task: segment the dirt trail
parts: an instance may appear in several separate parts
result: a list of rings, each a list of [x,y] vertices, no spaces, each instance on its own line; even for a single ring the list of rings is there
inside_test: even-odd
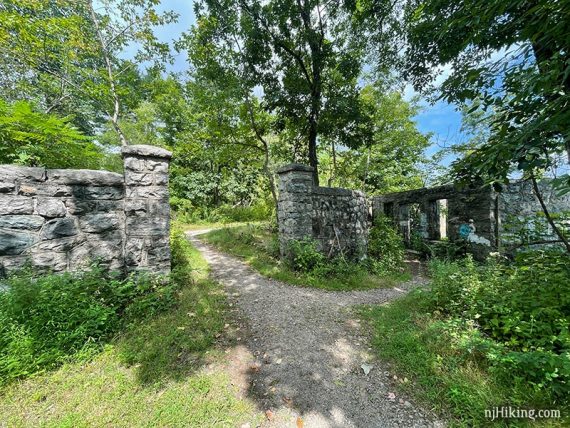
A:
[[[246,362],[248,380],[236,383],[246,384],[247,394],[253,396],[262,410],[272,409],[264,426],[297,426],[297,418],[302,418],[304,427],[442,427],[442,423],[436,421],[406,397],[399,396],[393,385],[394,381],[388,367],[372,357],[366,338],[362,335],[358,320],[352,315],[350,307],[359,304],[380,304],[403,294],[407,289],[418,285],[418,281],[411,281],[396,288],[365,291],[332,292],[289,285],[263,277],[247,266],[243,261],[219,252],[199,240],[196,236],[205,231],[193,231],[187,235],[209,263],[213,277],[225,286],[232,303],[237,306],[250,332],[242,339],[249,352],[250,360]],[[363,363],[371,369],[368,374],[364,374]],[[243,360],[243,348],[238,359]]]

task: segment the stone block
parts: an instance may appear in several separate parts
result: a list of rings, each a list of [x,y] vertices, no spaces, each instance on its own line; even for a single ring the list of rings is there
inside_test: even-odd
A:
[[[83,232],[90,233],[100,233],[111,230],[117,230],[120,226],[120,220],[119,216],[115,213],[92,213],[90,214],[86,214],[78,217],[80,227]]]
[[[155,185],[168,185],[169,177],[168,173],[159,173],[155,172],[154,175],[154,179],[153,181]]]
[[[124,205],[124,209],[127,216],[136,215],[140,215],[147,212],[148,208],[147,205],[149,200],[145,199],[127,199]]]
[[[151,218],[144,216],[130,216],[126,218],[126,232],[128,237],[135,236],[149,236],[154,235],[163,236],[169,232],[169,219],[157,218]]]
[[[36,213],[44,217],[51,218],[64,217],[66,214],[66,208],[62,200],[54,198],[45,198],[41,197],[37,199],[36,209]]]
[[[32,182],[42,182],[46,180],[46,172],[45,168],[31,167],[20,166],[10,165],[0,165],[0,181],[6,181],[11,182],[15,180],[21,181]]]
[[[99,202],[95,200],[70,199],[65,199],[65,204],[69,213],[73,215],[77,215],[85,213],[93,212],[97,211],[98,204]]]
[[[16,229],[27,230],[31,230],[36,231],[40,229],[44,222],[44,218],[40,216],[32,215],[7,215],[3,216],[0,216],[0,228]]]
[[[158,160],[165,159],[169,159],[172,157],[172,153],[165,149],[156,146],[146,145],[131,145],[122,147],[122,155],[125,160],[132,157],[137,158],[157,158]]]
[[[23,268],[31,261],[29,255],[24,256],[4,256],[0,258],[0,278],[7,276],[10,273]]]
[[[147,166],[148,168],[156,173],[168,173],[169,167],[169,163],[165,161],[159,162],[151,161],[147,161]]]
[[[51,220],[46,223],[42,229],[41,236],[41,240],[48,240],[71,236],[77,235],[78,231],[75,219],[69,217],[65,218]]]
[[[38,187],[27,184],[23,184],[19,186],[18,190],[18,194],[24,196],[33,196],[37,195],[38,191]]]
[[[36,187],[36,191],[37,195],[49,197],[67,197],[76,196],[77,192],[78,191],[71,186],[46,183],[42,183]]]
[[[160,199],[168,201],[169,194],[167,186],[130,186],[126,188],[126,198],[149,198]]]
[[[100,186],[112,186],[117,187],[122,185],[124,180],[122,175],[117,173],[107,171],[91,170],[61,169],[47,170],[47,177],[49,182],[58,184],[73,185]]]
[[[63,252],[57,252],[53,251],[49,252],[46,252],[42,250],[32,249],[31,254],[31,260],[34,267],[39,269],[56,272],[61,272],[67,270],[68,266],[68,260],[67,253]]]
[[[20,255],[36,241],[35,235],[24,231],[4,230],[0,230],[0,256],[11,255]]]
[[[124,188],[122,187],[98,186],[99,187],[91,186],[86,186],[81,189],[81,195],[83,199],[93,199],[116,200],[121,200],[124,196]]]
[[[0,195],[0,215],[33,214],[33,199],[28,197],[21,196],[5,195]]]
[[[158,217],[169,218],[170,214],[170,206],[168,202],[164,200],[148,199],[148,215],[152,217]]]
[[[78,269],[87,267],[95,262],[103,264],[112,270],[119,270],[124,266],[122,248],[122,241],[114,241],[95,239],[89,240],[75,247],[69,254],[69,264],[71,269]]]
[[[133,172],[125,171],[125,184],[128,186],[148,186],[153,184],[153,173],[145,173]]]
[[[134,171],[141,172],[146,170],[146,164],[144,160],[145,159],[134,157],[129,157],[124,159],[124,167],[126,171]]]
[[[71,250],[75,247],[83,243],[86,239],[84,235],[75,235],[75,236],[60,238],[49,240],[40,241],[33,246],[34,251],[54,252],[67,252]]]

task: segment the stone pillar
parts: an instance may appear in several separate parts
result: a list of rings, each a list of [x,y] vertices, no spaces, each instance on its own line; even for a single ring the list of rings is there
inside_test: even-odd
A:
[[[169,151],[155,146],[141,145],[123,146],[122,153],[124,164],[125,190],[125,202],[124,206],[126,218],[125,235],[125,264],[127,272],[143,270],[155,273],[168,274],[171,268],[171,262],[169,236],[170,226],[170,216],[168,182],[168,174],[169,162],[172,155]]]
[[[312,213],[313,209],[312,196],[314,184],[312,175],[314,168],[298,164],[289,164],[278,169],[279,179],[278,218],[280,252],[282,256],[287,256],[289,243],[293,240],[299,240],[312,237]]]

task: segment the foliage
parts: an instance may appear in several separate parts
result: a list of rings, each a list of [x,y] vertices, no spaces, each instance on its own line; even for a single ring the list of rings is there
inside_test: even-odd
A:
[[[553,243],[551,226],[548,223],[543,212],[538,212],[530,215],[508,215],[504,222],[504,232],[502,238],[507,243],[507,247],[511,247],[517,249],[523,247],[530,248],[534,245],[539,244]],[[570,212],[566,212],[550,213],[552,220],[564,236],[570,237]]]
[[[444,65],[452,70],[440,88],[440,97],[451,102],[477,100],[472,109],[491,110],[489,138],[456,164],[456,176],[465,179],[481,179],[487,182],[505,183],[513,169],[532,174],[554,167],[557,156],[569,149],[570,63],[568,59],[568,41],[566,28],[570,25],[568,2],[480,0],[472,1],[439,0],[431,1],[416,0],[411,2],[406,14],[409,44],[407,72],[417,89],[426,88]],[[567,177],[559,182],[563,189],[569,182]]]
[[[195,4],[197,23],[187,41],[200,68],[210,75],[216,74],[230,81],[237,79],[248,97],[257,84],[263,89],[265,111],[278,115],[277,130],[281,131],[290,130],[302,143],[302,148],[297,144],[295,150],[317,170],[317,135],[335,131],[345,144],[357,145],[360,141],[349,131],[357,129],[352,125],[358,121],[358,101],[357,80],[362,68],[363,44],[358,29],[352,26],[350,11],[343,5],[336,3],[320,4],[312,0],[296,2],[286,1],[262,3],[256,0],[205,0]]]
[[[340,257],[327,261],[316,249],[314,242],[308,241],[290,243],[295,249],[296,254],[291,261],[284,262],[280,260],[279,245],[275,230],[266,224],[233,227],[228,227],[214,230],[203,236],[207,241],[224,251],[243,258],[255,269],[265,276],[295,285],[306,286],[331,290],[349,290],[368,289],[382,287],[391,287],[397,282],[408,278],[406,273],[383,272],[373,273],[372,267],[366,262],[358,263],[350,262]]]
[[[567,254],[557,251],[520,252],[512,264],[493,262],[477,267],[469,257],[461,262],[433,262],[431,268],[433,279],[432,283],[434,308],[451,317],[473,324],[488,340],[484,340],[472,351],[481,352],[492,367],[529,384],[538,390],[548,390],[560,397],[567,395],[570,390],[570,302],[567,288],[570,281],[570,261]]]
[[[548,389],[537,391],[516,376],[493,369],[492,362],[485,358],[485,349],[492,349],[494,344],[478,330],[476,323],[458,318],[448,318],[433,309],[429,291],[418,290],[388,304],[364,308],[361,312],[364,319],[369,321],[373,334],[372,347],[382,359],[391,363],[391,376],[397,384],[393,387],[403,391],[442,416],[449,427],[487,427],[538,426],[561,427],[567,425],[567,413],[570,408],[567,401],[556,399]],[[497,407],[509,406],[527,409],[560,409],[563,419],[556,419],[529,421],[509,419],[498,419],[491,422],[485,415],[485,411]]]
[[[310,239],[303,240],[294,240],[289,243],[289,256],[291,267],[295,270],[306,273],[314,270],[317,266],[321,265],[326,261],[326,257],[322,253],[318,251],[316,243]]]
[[[174,21],[177,17],[171,12],[159,12],[156,0],[106,0],[97,2],[94,7],[92,1],[6,0],[0,6],[0,98],[13,102],[23,99],[32,100],[44,113],[54,113],[63,117],[72,116],[74,124],[85,133],[92,134],[97,132],[99,126],[111,118],[118,98],[123,114],[136,106],[140,98],[137,86],[141,82],[136,63],[144,62],[161,67],[169,56],[169,45],[159,42],[152,31],[157,27]],[[135,62],[120,58],[128,48],[135,51]]]
[[[10,426],[29,426],[32,419],[34,424],[54,426],[99,426],[102,420],[115,427],[129,427],[141,425],[141,421],[153,426],[232,426],[250,422],[252,426],[258,426],[263,415],[256,411],[253,401],[240,397],[229,372],[225,369],[227,361],[220,345],[234,345],[243,332],[235,329],[223,291],[222,285],[208,278],[208,265],[200,254],[177,230],[172,241],[173,271],[178,288],[176,304],[168,309],[127,327],[86,364],[83,360],[69,362],[56,370],[4,386],[1,390],[0,419]],[[214,365],[216,370],[206,369]],[[26,408],[25,414],[18,410]]]
[[[175,216],[180,222],[188,224],[195,224],[222,223],[266,221],[270,218],[273,212],[273,208],[262,201],[258,201],[254,204],[249,206],[233,206],[225,204],[217,207],[210,207],[209,205],[195,206],[189,200],[172,197],[170,203],[175,211]]]
[[[182,285],[190,280],[191,267],[187,259],[188,248],[185,238],[179,230],[174,227],[172,237],[172,254],[174,266],[170,281],[163,278],[140,274],[122,278],[116,273],[111,273],[96,265],[86,272],[42,275],[30,270],[25,270],[5,280],[5,290],[0,293],[0,378],[2,384],[41,371],[53,368],[68,360],[92,355],[117,332],[129,325],[154,316],[170,308],[176,303],[178,291]]]
[[[104,158],[102,151],[87,137],[70,124],[70,118],[59,118],[52,114],[47,114],[36,111],[30,103],[24,101],[20,101],[10,105],[0,99],[0,164],[8,164],[13,163],[31,166],[42,166],[50,168],[64,168],[68,167],[97,169]]]
[[[373,227],[370,229],[368,241],[368,256],[372,259],[374,268],[379,271],[388,272],[393,272],[402,271],[404,266],[404,258],[405,250],[402,236],[396,228],[392,219],[383,215],[378,215],[374,220]]]
[[[381,194],[418,188],[423,186],[420,168],[426,161],[424,153],[429,144],[429,137],[419,132],[413,118],[420,110],[413,100],[409,102],[405,101],[401,93],[390,89],[385,82],[379,81],[372,85],[363,86],[359,94],[361,116],[358,123],[361,145],[350,149],[338,146],[339,140],[329,138],[324,141],[330,145],[330,151],[325,144],[321,151],[321,175],[330,186],[342,184],[343,187],[358,188],[369,194]]]

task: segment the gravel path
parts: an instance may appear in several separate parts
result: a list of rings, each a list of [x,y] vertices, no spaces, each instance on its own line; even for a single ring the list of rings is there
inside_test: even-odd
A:
[[[212,249],[197,238],[202,231],[193,231],[187,235],[209,263],[213,277],[226,287],[230,299],[238,308],[248,326],[249,333],[242,339],[250,352],[248,394],[253,396],[262,410],[268,410],[264,426],[349,427],[442,427],[442,423],[436,421],[408,398],[400,396],[394,387],[395,380],[388,366],[373,357],[357,320],[349,307],[361,304],[380,304],[403,294],[407,288],[418,286],[421,281],[411,281],[396,288],[365,291],[333,292],[294,286],[266,278],[256,273],[242,261]],[[363,363],[371,369],[368,374],[364,374]]]

